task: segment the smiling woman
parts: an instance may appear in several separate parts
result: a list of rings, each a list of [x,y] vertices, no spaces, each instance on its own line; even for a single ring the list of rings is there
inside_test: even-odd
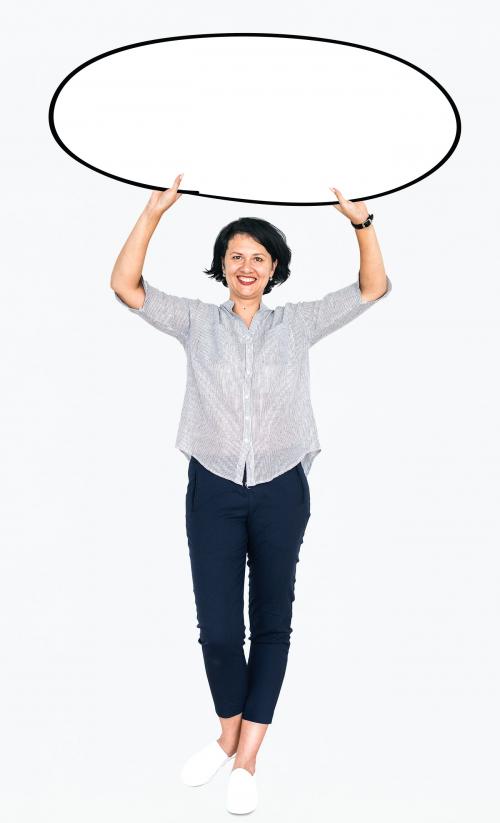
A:
[[[257,754],[268,726],[272,721],[288,663],[297,563],[311,511],[307,476],[321,448],[310,398],[309,348],[368,310],[392,289],[384,270],[373,224],[356,231],[360,244],[360,280],[369,299],[364,300],[358,279],[313,301],[286,302],[271,309],[261,297],[289,278],[291,254],[283,232],[265,220],[244,216],[223,227],[215,240],[212,267],[204,272],[229,289],[229,298],[220,304],[168,294],[145,281],[142,272],[147,244],[160,217],[178,198],[179,177],[170,191],[154,194],[120,254],[111,279],[118,300],[159,330],[178,339],[186,351],[187,375],[184,401],[175,445],[188,459],[188,485],[185,501],[185,518],[200,643],[215,710],[221,725],[221,736],[193,754],[184,764],[180,778],[191,787],[208,782],[223,764],[235,756],[227,797],[228,810],[248,812],[256,807],[255,767]],[[368,223],[365,203],[350,204],[338,190],[338,210],[356,226]],[[245,658],[244,586],[246,562],[249,567],[250,656]]]

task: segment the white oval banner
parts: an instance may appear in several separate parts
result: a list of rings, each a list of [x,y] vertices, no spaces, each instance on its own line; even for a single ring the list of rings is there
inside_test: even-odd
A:
[[[62,80],[49,105],[49,124],[56,141],[70,156],[95,171],[129,184],[151,189],[166,189],[178,173],[184,172],[181,191],[199,196],[278,205],[326,205],[335,202],[329,186],[337,186],[350,201],[373,199],[410,186],[437,170],[451,156],[459,141],[461,127],[457,107],[448,92],[425,71],[398,57],[367,46],[322,38],[278,34],[226,33],[165,38],[121,47],[86,61]]]

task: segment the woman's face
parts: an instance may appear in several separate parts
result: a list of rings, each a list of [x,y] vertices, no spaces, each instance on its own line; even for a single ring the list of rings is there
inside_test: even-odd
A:
[[[223,269],[227,282],[230,294],[230,299],[260,299],[267,284],[277,265],[277,260],[273,262],[271,256],[264,246],[247,234],[235,234],[229,241],[223,261]],[[248,283],[243,281],[239,278],[247,279]]]

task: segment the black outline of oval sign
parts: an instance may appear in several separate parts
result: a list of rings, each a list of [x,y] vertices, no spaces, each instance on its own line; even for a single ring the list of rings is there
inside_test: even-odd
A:
[[[166,191],[164,187],[142,183],[126,179],[97,168],[75,155],[62,141],[57,133],[53,118],[56,101],[63,88],[73,76],[92,63],[122,51],[158,43],[185,40],[218,37],[276,37],[332,43],[367,50],[391,58],[412,68],[431,80],[447,99],[451,106],[455,116],[457,126],[456,135],[450,148],[444,157],[431,169],[413,180],[395,188],[376,194],[353,198],[351,202],[371,200],[402,190],[413,185],[429,176],[444,164],[454,152],[460,139],[461,131],[461,121],[457,107],[451,97],[441,84],[425,71],[408,61],[384,51],[374,48],[353,43],[326,38],[302,35],[263,33],[226,33],[185,35],[155,39],[116,48],[90,59],[76,68],[60,83],[51,100],[49,108],[49,124],[53,137],[63,150],[78,162],[94,171],[121,182],[150,190]],[[259,200],[201,193],[197,191],[179,188],[178,192],[214,199],[269,205],[290,206],[320,206],[337,204],[338,200],[314,202],[292,202]]]

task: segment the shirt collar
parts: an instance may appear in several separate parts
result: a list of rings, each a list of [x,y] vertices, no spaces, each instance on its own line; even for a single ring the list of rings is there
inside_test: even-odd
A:
[[[229,299],[219,305],[221,308],[225,308],[227,310],[232,314],[236,314],[233,312],[234,300]],[[261,300],[260,306],[255,315],[260,313],[265,314],[271,311],[270,307]]]

